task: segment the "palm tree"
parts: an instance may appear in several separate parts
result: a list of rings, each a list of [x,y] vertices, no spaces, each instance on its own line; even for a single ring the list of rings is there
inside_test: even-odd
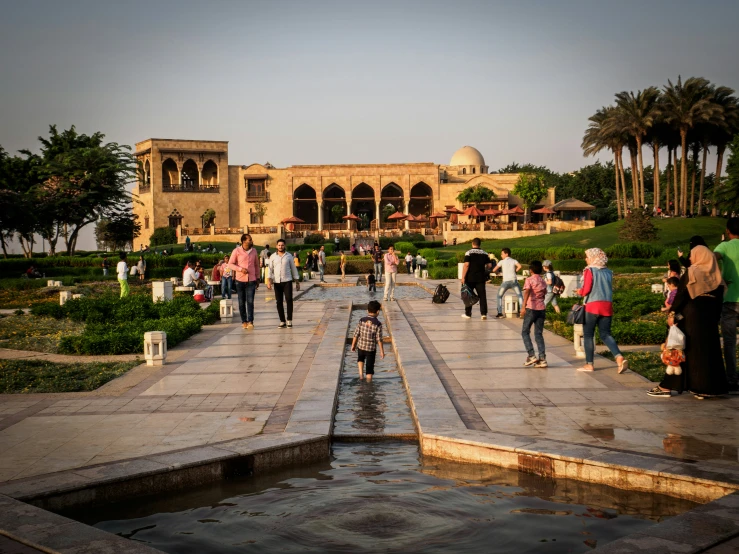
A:
[[[653,195],[655,208],[661,207],[661,194],[660,171],[659,150],[666,144],[667,134],[671,131],[660,116],[655,121],[645,136],[644,141],[649,143],[652,150],[654,162],[653,182],[654,191]],[[667,207],[669,207],[669,186],[666,187],[667,195]]]
[[[614,165],[617,211],[619,220],[626,212],[625,185],[624,188],[624,208],[622,212],[621,203],[621,189],[619,181],[623,179],[623,171],[620,159],[623,147],[623,140],[621,134],[613,131],[613,127],[609,121],[614,115],[615,107],[603,107],[589,118],[590,122],[585,132],[582,143],[582,148],[586,157],[596,154],[604,149],[610,149],[614,156]]]
[[[712,101],[720,113],[720,117],[715,118],[714,123],[708,130],[709,140],[716,148],[717,158],[717,165],[712,200],[712,215],[716,215],[716,194],[719,187],[723,163],[723,156],[726,148],[733,138],[735,134],[739,133],[739,102],[733,94],[734,90],[724,86],[715,88]],[[699,198],[702,202],[703,182],[702,178]]]
[[[656,87],[648,87],[642,91],[638,91],[636,95],[632,92],[624,91],[616,94],[616,106],[619,112],[619,117],[615,120],[622,130],[628,133],[635,141],[634,148],[638,159],[639,181],[637,192],[638,201],[634,204],[643,205],[645,198],[644,173],[643,165],[642,144],[644,137],[657,119],[660,110],[659,91]],[[636,175],[633,180],[636,181]]]
[[[687,207],[687,134],[696,124],[707,121],[720,109],[711,102],[710,83],[706,79],[693,77],[686,80],[683,85],[680,76],[675,84],[668,80],[668,85],[664,87],[663,97],[664,101],[664,112],[666,121],[673,124],[679,131],[681,142],[681,197],[680,210],[682,215],[686,215]]]

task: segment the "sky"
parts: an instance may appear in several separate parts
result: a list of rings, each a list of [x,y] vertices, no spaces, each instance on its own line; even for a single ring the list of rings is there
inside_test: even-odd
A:
[[[50,124],[87,133],[102,131],[108,141],[130,145],[150,137],[229,141],[229,164],[271,163],[278,167],[305,164],[448,162],[455,151],[466,144],[478,148],[493,171],[514,161],[545,165],[556,171],[572,171],[598,158],[584,159],[580,145],[588,117],[620,91],[635,91],[682,77],[699,76],[739,90],[738,35],[739,3],[735,0],[603,1],[599,0],[487,1],[354,1],[124,1],[4,1],[0,26],[0,143],[11,154],[22,148],[38,150],[38,135],[46,135]],[[95,248],[91,225],[78,244],[81,249]]]

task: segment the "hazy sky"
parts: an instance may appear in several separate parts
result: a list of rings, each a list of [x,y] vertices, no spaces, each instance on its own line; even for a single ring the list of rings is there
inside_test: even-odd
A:
[[[590,114],[612,101],[615,92],[662,85],[678,76],[701,76],[739,90],[738,36],[739,4],[736,0],[604,1],[355,1],[175,2],[171,1],[4,1],[0,21],[0,143],[7,151],[39,147],[36,138],[55,122],[61,129],[75,124],[80,132],[103,131],[108,140],[131,145],[148,137],[229,140],[229,163],[270,162],[278,167],[296,164],[423,162],[447,163],[456,149],[468,144],[478,148],[493,171],[513,161],[539,163],[558,171],[573,170],[592,161],[584,159],[579,145]],[[90,249],[94,243],[88,238],[79,246]]]

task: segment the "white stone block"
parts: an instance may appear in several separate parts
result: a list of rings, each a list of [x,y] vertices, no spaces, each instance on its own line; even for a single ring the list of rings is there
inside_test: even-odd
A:
[[[458,263],[458,279],[462,280],[463,272],[464,263]]]
[[[60,305],[63,306],[67,301],[72,299],[72,293],[69,291],[60,291]]]
[[[84,297],[84,295],[82,294],[73,294],[72,297],[72,299],[80,299]]]
[[[233,309],[233,299],[221,299],[220,302],[220,317],[222,322],[228,322],[232,319],[234,314]]]
[[[170,281],[173,285],[174,286],[178,286],[179,284],[179,279],[176,277],[172,277],[171,276]]]
[[[585,358],[584,342],[583,325],[581,324],[574,324],[574,336],[573,341],[575,352],[575,356],[578,358]]]
[[[303,280],[306,281],[310,279],[309,275],[310,275],[309,273],[305,272],[303,272]]]
[[[522,274],[524,277],[529,277],[530,275],[530,270],[524,270],[523,269]]]
[[[174,284],[170,281],[153,281],[152,286],[153,302],[167,301],[172,300],[173,296]]]
[[[429,275],[428,270],[422,270],[422,278],[424,279],[428,279],[429,277]]]
[[[167,340],[166,333],[161,331],[151,331],[144,334],[144,354],[146,362],[148,366],[158,366],[164,364],[167,356]]]
[[[53,280],[48,280],[47,283],[47,287],[55,287],[55,281]]]
[[[652,284],[651,287],[651,291],[656,294],[662,294],[664,289],[663,285],[661,284]]]
[[[520,312],[518,297],[517,295],[505,295],[505,314],[506,318],[513,318],[518,316]]]
[[[560,276],[565,286],[565,290],[561,295],[561,297],[566,298],[577,296],[574,293],[576,290],[582,287],[581,281],[583,276],[579,275],[562,275]]]

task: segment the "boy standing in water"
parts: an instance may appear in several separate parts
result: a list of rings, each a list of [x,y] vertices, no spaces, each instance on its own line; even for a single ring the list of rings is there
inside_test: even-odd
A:
[[[361,318],[354,333],[351,350],[353,352],[358,349],[358,366],[360,381],[364,378],[365,363],[366,365],[366,380],[370,382],[374,373],[374,366],[377,346],[379,346],[381,359],[384,359],[385,355],[382,340],[382,325],[377,316],[381,308],[380,302],[375,301],[368,302],[368,316]]]

